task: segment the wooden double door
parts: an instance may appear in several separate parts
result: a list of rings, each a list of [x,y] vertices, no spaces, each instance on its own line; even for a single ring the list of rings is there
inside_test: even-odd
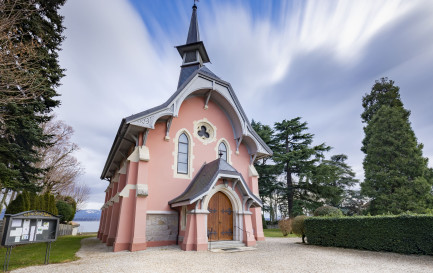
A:
[[[208,235],[209,241],[233,240],[233,212],[231,203],[229,199],[223,192],[218,192],[213,195],[209,202],[208,207],[209,214],[208,215]]]

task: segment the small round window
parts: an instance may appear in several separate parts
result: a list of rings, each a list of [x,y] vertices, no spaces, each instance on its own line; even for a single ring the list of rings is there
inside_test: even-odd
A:
[[[215,141],[216,137],[216,129],[210,122],[205,119],[202,120],[194,122],[194,128],[195,126],[194,134],[199,140],[205,144]]]

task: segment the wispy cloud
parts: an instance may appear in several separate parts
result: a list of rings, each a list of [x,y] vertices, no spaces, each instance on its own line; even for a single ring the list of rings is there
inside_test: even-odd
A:
[[[212,61],[210,69],[232,84],[249,117],[271,124],[276,121],[301,116],[309,123],[311,132],[315,133],[317,142],[324,142],[336,148],[331,153],[346,153],[358,176],[362,177],[362,154],[360,148],[363,135],[360,118],[362,97],[379,77],[388,76],[400,86],[404,103],[412,112],[411,120],[417,136],[425,145],[424,153],[433,161],[433,144],[430,139],[433,129],[431,125],[433,90],[431,79],[433,68],[433,3],[429,1],[302,1],[260,2],[260,9],[251,1],[232,1],[210,2],[202,1],[198,11],[201,35]],[[62,105],[58,112],[61,117],[76,130],[75,140],[82,148],[78,155],[88,172],[83,178],[93,189],[91,198],[92,206],[102,204],[106,182],[99,181],[99,176],[122,118],[162,103],[175,91],[181,60],[173,46],[184,43],[189,22],[190,6],[185,7],[178,1],[154,1],[150,4],[138,2],[90,0],[68,1],[62,12],[65,17],[66,37],[60,57],[62,66],[68,69],[60,89]]]

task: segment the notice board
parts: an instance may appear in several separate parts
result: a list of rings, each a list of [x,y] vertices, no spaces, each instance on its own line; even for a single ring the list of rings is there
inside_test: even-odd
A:
[[[12,215],[6,214],[4,220],[4,227],[1,245],[4,246],[10,246],[33,243],[46,242],[51,242],[57,240],[57,235],[59,223],[59,217],[44,211],[27,211]]]

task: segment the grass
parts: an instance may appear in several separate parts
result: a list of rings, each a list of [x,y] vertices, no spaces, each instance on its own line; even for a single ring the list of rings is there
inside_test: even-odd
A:
[[[13,248],[11,253],[8,270],[16,269],[18,268],[36,265],[40,265],[44,264],[47,243],[35,243],[33,244],[21,245]],[[82,239],[95,236],[93,235],[83,235],[79,236],[66,236],[58,237],[57,241],[53,242],[51,245],[51,250],[49,263],[62,263],[77,260],[78,258],[75,254],[80,248]],[[3,267],[4,259],[6,251],[5,247],[0,248],[1,270]]]
[[[263,229],[265,237],[278,237],[282,238],[297,237],[295,234],[290,234],[284,237],[280,229]]]

